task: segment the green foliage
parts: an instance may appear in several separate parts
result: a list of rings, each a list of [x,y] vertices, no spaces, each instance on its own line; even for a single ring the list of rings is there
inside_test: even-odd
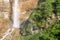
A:
[[[47,16],[53,13],[53,9],[52,2],[54,2],[54,0],[46,0],[48,1],[39,3],[39,5],[37,7],[32,13],[30,17],[31,18],[29,19],[34,21],[36,26],[41,27],[43,23],[44,20],[46,20]]]
[[[28,36],[21,36],[20,40],[28,40],[33,36],[30,35]]]
[[[41,31],[38,33],[33,35],[27,36],[22,36],[22,39],[20,40],[59,40],[57,36],[54,36],[60,33],[60,21],[58,21],[57,23],[56,21],[56,25],[55,23],[53,27],[49,28],[46,30],[46,29]]]
[[[57,7],[56,5],[57,14],[60,15],[60,1],[58,0],[56,0],[56,3]]]
[[[46,28],[44,28],[44,29],[42,28],[44,22],[48,22],[46,20],[49,17],[49,15],[54,14],[53,10],[56,10],[57,11],[57,14],[60,14],[60,9],[59,8],[60,8],[60,4],[59,3],[60,3],[60,1],[59,0],[57,0],[57,2],[56,2],[56,0],[46,0],[46,2],[41,2],[41,3],[40,2],[36,9],[34,10],[33,11],[29,19],[29,21],[32,22],[30,24],[27,25],[25,25],[25,28],[24,31],[25,31],[31,27],[33,27],[33,25],[39,28],[40,28],[39,33],[36,34],[30,35],[29,36],[23,36],[21,37],[21,40],[59,40],[60,39],[59,33],[60,33],[60,20],[56,19],[56,22],[53,23],[53,25],[51,25],[52,26],[46,29]],[[54,3],[55,6],[55,3],[58,3],[58,4],[56,4],[56,8],[52,5]],[[44,25],[44,27],[47,27]],[[52,20],[52,18],[50,18]],[[31,33],[31,30],[30,33]],[[55,14],[55,15],[57,15]],[[32,24],[32,23],[34,23]],[[41,30],[41,29],[43,29]],[[46,23],[45,24],[46,24]]]

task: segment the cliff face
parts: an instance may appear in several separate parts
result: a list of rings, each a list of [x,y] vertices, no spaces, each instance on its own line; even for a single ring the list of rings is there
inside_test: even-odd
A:
[[[38,1],[39,0],[24,0],[26,1],[22,1],[18,4],[20,4],[20,8],[18,8],[22,11],[27,10],[34,8],[36,8]]]
[[[10,11],[10,3],[7,2],[6,4],[3,0],[2,1],[0,0],[0,19],[6,19],[7,20],[8,19],[9,21]]]
[[[12,1],[14,1],[14,0],[0,0],[0,29],[1,31],[0,31],[0,34],[1,34],[0,36],[9,28],[9,26],[11,26],[11,25],[9,25],[13,16],[12,15],[13,13],[12,13],[12,9],[11,8],[12,6],[11,5],[13,5],[13,2]],[[20,16],[19,16],[19,20],[21,20],[21,23],[22,23],[28,19],[32,11],[32,10],[29,9],[36,8],[38,2],[38,0],[19,0],[19,3],[18,3],[19,4],[19,7],[18,10],[21,12]],[[11,3],[8,2],[11,2]],[[11,4],[12,3],[12,4]]]
[[[31,13],[31,10],[30,9],[36,8],[38,1],[39,0],[19,0],[19,6],[18,10],[21,12],[20,17],[21,20],[26,20],[25,18],[28,18]],[[8,19],[12,17],[11,13],[12,14],[13,14],[11,10],[11,6],[12,8],[11,3],[12,3],[12,6],[14,1],[15,0],[8,0],[11,1],[11,2],[10,4],[7,0],[7,2],[5,1],[4,3],[4,0],[0,0],[0,16],[1,14],[0,18],[4,17],[2,18],[7,19]],[[24,13],[24,11],[25,11],[25,12]],[[26,17],[24,17],[24,16],[25,16]],[[22,22],[23,22],[24,21],[22,21]],[[13,1],[13,2],[12,2],[12,1]]]
[[[24,12],[25,10],[25,13],[21,13],[20,16],[20,20],[22,20],[22,22],[23,22],[28,19],[32,11],[31,9],[36,8],[38,1],[39,0],[20,0],[19,6],[20,5],[18,9],[19,9],[20,12]]]
[[[0,0],[0,38],[3,34],[8,28],[9,27],[8,24],[10,21],[9,17],[10,15],[10,4],[9,3],[5,3],[3,0]]]

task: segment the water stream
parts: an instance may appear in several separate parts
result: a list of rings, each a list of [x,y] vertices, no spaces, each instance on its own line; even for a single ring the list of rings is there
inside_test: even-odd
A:
[[[14,31],[15,28],[20,28],[20,25],[19,14],[20,13],[18,9],[19,7],[19,3],[18,5],[19,0],[14,0],[13,7],[13,14],[12,12],[13,16],[13,23],[12,30],[10,27],[4,34],[4,35],[0,40],[3,40]],[[8,2],[10,0],[6,1],[8,0],[4,0],[4,2]],[[8,15],[4,16],[7,17],[7,16]]]
[[[14,0],[13,9],[13,27],[18,28],[20,28],[20,25],[19,14],[20,13],[18,9],[19,7],[19,3],[18,5],[19,0]]]

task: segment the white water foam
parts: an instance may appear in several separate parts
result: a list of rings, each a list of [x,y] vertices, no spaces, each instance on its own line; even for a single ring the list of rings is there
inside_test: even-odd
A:
[[[9,0],[3,0],[4,3],[9,3]]]
[[[18,5],[19,0],[14,0],[13,11],[13,27],[18,28],[20,28],[20,25],[19,14],[20,13],[18,9],[19,5],[19,3]]]

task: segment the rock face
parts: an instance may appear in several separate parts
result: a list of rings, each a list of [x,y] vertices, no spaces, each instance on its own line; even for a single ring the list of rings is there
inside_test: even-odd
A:
[[[10,13],[10,3],[6,3],[2,0],[0,0],[0,39],[3,34],[9,27],[8,23],[10,22],[10,17],[9,19]],[[8,4],[8,5],[7,6],[7,4]]]
[[[4,32],[11,26],[10,23],[11,21],[12,23],[13,15],[12,17],[13,12],[12,14],[12,8],[14,0],[0,0],[0,31],[1,29],[0,34],[0,38]],[[39,0],[19,0],[19,4],[18,2],[19,6],[18,10],[21,12],[19,16],[19,19],[21,22],[22,23],[28,19],[32,11],[31,9],[36,8],[38,1]]]
[[[21,11],[20,18],[22,21],[23,23],[24,21],[25,20],[26,20],[29,16],[31,14],[31,10],[30,9],[36,8],[38,1],[39,0],[19,0],[19,6],[18,10]],[[0,0],[0,16],[1,14],[0,18],[3,17],[5,18],[3,19],[7,18],[8,20],[11,16],[11,18],[14,17],[10,14],[13,14],[11,10],[11,3],[12,3],[12,6],[14,1],[14,0],[13,1],[13,3],[12,0]],[[8,1],[11,1],[11,2],[10,4]],[[4,3],[4,1],[5,1],[5,2]],[[6,1],[7,1],[8,2],[6,2]],[[24,11],[25,11],[25,12],[24,13]],[[25,17],[24,18],[24,16],[25,16]],[[25,19],[25,18],[26,18],[26,19]]]
[[[20,0],[20,4],[19,2],[20,6],[19,9],[18,7],[19,11],[24,12],[25,10],[25,13],[21,13],[20,15],[20,19],[22,20],[23,23],[27,18],[29,18],[30,13],[31,15],[32,10],[30,9],[36,8],[38,1],[39,0]]]

